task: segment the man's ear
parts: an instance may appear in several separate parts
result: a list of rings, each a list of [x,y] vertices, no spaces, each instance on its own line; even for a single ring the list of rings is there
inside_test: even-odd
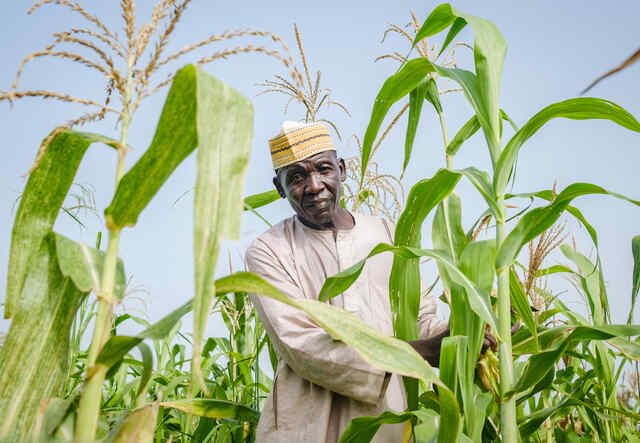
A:
[[[283,189],[281,184],[277,172],[273,179],[273,184],[281,198],[286,198],[286,196]]]
[[[340,176],[340,180],[341,182],[345,182],[346,180],[346,166],[345,162],[343,158],[338,158],[337,161],[338,161]]]

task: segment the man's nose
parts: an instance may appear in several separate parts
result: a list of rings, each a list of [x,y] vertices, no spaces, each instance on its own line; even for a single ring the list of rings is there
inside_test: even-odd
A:
[[[306,186],[307,192],[312,193],[318,193],[323,190],[324,185],[318,173],[311,173],[308,177]]]

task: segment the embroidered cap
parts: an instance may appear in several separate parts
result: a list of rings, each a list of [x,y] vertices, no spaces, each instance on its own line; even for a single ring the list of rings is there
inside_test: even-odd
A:
[[[275,136],[269,140],[270,149],[274,170],[289,165],[324,151],[335,150],[328,128],[323,123],[302,123],[290,121],[283,122],[281,131]]]

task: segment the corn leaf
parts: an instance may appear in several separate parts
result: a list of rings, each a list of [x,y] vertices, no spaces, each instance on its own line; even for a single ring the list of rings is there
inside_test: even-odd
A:
[[[161,406],[180,410],[189,414],[210,418],[234,419],[240,421],[257,422],[259,418],[259,412],[241,404],[229,401],[216,399],[198,399],[189,399],[168,401],[160,403]]]
[[[553,225],[553,224],[567,208],[570,202],[575,198],[581,196],[595,194],[604,194],[613,196],[629,202],[640,207],[640,201],[633,200],[616,193],[610,192],[599,186],[588,183],[575,183],[565,188],[549,205],[531,210],[524,215],[513,230],[508,235],[498,252],[496,267],[500,269],[513,263],[522,247],[528,242],[539,235]]]
[[[408,61],[399,72],[393,75],[386,80],[377,95],[374,103],[372,112],[363,141],[362,147],[361,168],[362,169],[360,188],[365,175],[363,171],[366,171],[372,147],[384,118],[393,104],[411,92],[421,83],[428,73],[434,71],[433,65],[427,60],[423,58]]]
[[[0,440],[20,441],[30,433],[43,398],[61,397],[69,361],[69,341],[70,329],[78,307],[86,293],[79,290],[70,278],[65,277],[59,269],[55,238],[50,235],[44,237],[38,250],[30,259],[28,272],[13,311],[13,319],[4,343],[0,350]]]
[[[397,413],[390,411],[386,411],[375,417],[365,416],[352,419],[339,439],[339,443],[361,443],[370,442],[382,424],[393,424],[402,423],[412,419],[414,416],[411,412]]]
[[[144,443],[152,443],[154,440],[154,435],[156,427],[158,408],[158,403],[153,403],[130,412],[105,441],[107,443],[127,443],[131,442]]]
[[[407,127],[405,139],[404,158],[401,174],[401,178],[403,177],[410,160],[419,121],[427,90],[427,85],[429,81],[433,81],[433,79],[423,79],[415,89],[410,92],[410,103]]]
[[[441,420],[441,431],[438,442],[454,442],[460,430],[460,412],[455,396],[446,386],[441,383],[436,373],[408,343],[383,334],[378,330],[368,325],[352,314],[326,303],[309,299],[291,299],[256,275],[248,272],[239,272],[220,279],[215,283],[219,292],[239,290],[269,297],[301,310],[335,339],[339,340],[352,347],[371,365],[381,370],[419,379],[425,383],[433,383],[439,386],[439,393]],[[394,249],[389,244],[385,246]]]
[[[269,204],[281,198],[276,190],[271,190],[249,196],[244,198],[244,204],[246,208],[256,209]]]
[[[145,153],[120,181],[112,202],[105,212],[107,226],[120,228],[135,225],[140,214],[168,178],[183,160],[197,147],[197,174],[194,203],[194,250],[196,295],[194,301],[194,384],[202,384],[199,361],[202,341],[211,301],[215,293],[213,285],[220,239],[237,239],[243,208],[242,189],[247,165],[253,129],[253,109],[249,101],[227,85],[210,76],[194,66],[188,65],[176,73],[161,115],[153,141]]]
[[[52,233],[51,235],[56,244],[56,249],[58,264],[63,275],[70,278],[78,289],[82,292],[96,291],[100,289],[105,257],[105,253],[99,250],[71,240],[66,237],[56,233]],[[123,299],[126,286],[126,276],[122,259],[117,259],[114,292],[118,299]]]
[[[444,251],[423,249],[407,247],[395,247],[384,243],[380,243],[374,247],[368,256],[359,262],[335,275],[327,278],[319,295],[319,300],[325,301],[345,291],[359,276],[367,259],[383,252],[391,251],[396,255],[406,259],[413,259],[423,257],[431,257],[444,266],[447,271],[451,276],[452,281],[465,289],[471,309],[477,314],[497,332],[496,321],[487,293],[477,286],[462,272],[458,268]]]
[[[459,150],[464,142],[474,135],[478,130],[480,128],[480,124],[476,115],[474,115],[464,124],[449,143],[446,148],[446,153],[450,155],[455,155]]]
[[[511,392],[507,393],[507,398],[517,392],[521,392],[534,387],[547,373],[566,351],[579,342],[584,341],[591,341],[608,340],[617,337],[627,337],[640,335],[640,326],[618,325],[603,325],[599,326],[578,326],[564,339],[560,345],[551,350],[542,352],[532,355],[528,361],[524,371]]]
[[[635,307],[637,295],[640,290],[640,235],[636,236],[632,239],[632,253],[634,261],[633,274],[632,285],[631,302],[631,306],[627,322],[631,323],[633,319],[633,314]]]
[[[454,263],[458,261],[460,255],[467,244],[468,240],[463,230],[461,222],[461,202],[458,194],[452,193],[439,205],[434,217],[432,228],[432,242],[435,249],[446,251],[447,255],[452,259]],[[444,287],[453,292],[454,283],[447,270],[443,265],[438,264],[439,274],[443,281]]]
[[[468,99],[474,108],[479,122],[484,129],[493,161],[499,154],[498,132],[500,121],[499,97],[502,68],[507,47],[506,41],[496,26],[489,21],[460,11],[447,4],[442,4],[435,8],[418,31],[413,42],[413,47],[420,41],[445,29],[452,23],[451,29],[442,47],[441,52],[450,44],[453,39],[467,23],[472,27],[474,34],[474,56],[477,80],[470,82],[470,77],[454,69],[449,70],[449,75],[441,74],[453,79],[462,86]],[[472,82],[476,85],[470,88]]]
[[[600,274],[598,268],[586,257],[572,248],[565,244],[560,246],[561,251],[566,258],[570,260],[578,267],[578,271],[577,275],[581,277],[580,281],[588,302],[591,316],[595,325],[600,325],[605,323],[606,315],[606,307],[602,300],[603,296],[600,289]]]
[[[531,308],[526,295],[514,269],[512,267],[509,272],[509,277],[510,295],[512,306],[520,316],[523,322],[532,335],[534,339],[537,351],[539,348],[536,322]]]
[[[509,141],[500,155],[495,167],[494,188],[497,195],[503,194],[505,190],[521,146],[541,128],[549,120],[560,117],[577,120],[594,119],[607,119],[635,132],[640,132],[640,123],[628,112],[621,107],[610,101],[596,98],[575,98],[547,106],[536,114],[528,121],[522,127]]]
[[[422,226],[425,219],[432,209],[451,193],[462,175],[441,168],[431,179],[421,180],[413,186],[408,196],[405,209],[400,216],[397,223],[394,236],[394,246],[401,246],[420,247]],[[406,340],[414,340],[418,338],[417,322],[420,303],[421,289],[419,262],[418,258],[408,259],[395,255],[389,281],[389,289],[392,311],[394,315],[394,330],[397,337]]]
[[[9,259],[9,268],[7,276],[7,294],[4,309],[5,318],[11,318],[16,309],[17,301],[29,269],[29,261],[38,251],[45,236],[51,231],[83,157],[90,144],[100,141],[117,149],[117,142],[97,134],[67,130],[58,134],[53,138],[36,167],[30,175],[22,195],[13,227]]]

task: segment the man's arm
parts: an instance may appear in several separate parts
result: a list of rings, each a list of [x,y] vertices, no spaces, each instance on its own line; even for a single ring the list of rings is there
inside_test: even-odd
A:
[[[353,349],[341,342],[335,340],[319,326],[309,319],[305,312],[271,299],[250,294],[262,322],[280,358],[284,360],[298,376],[330,390],[357,400],[373,404],[378,403],[386,391],[385,372],[373,368]],[[254,272],[291,298],[303,298],[302,291],[287,273],[283,266],[267,247],[258,247],[254,244],[246,253],[246,262],[248,270]]]

